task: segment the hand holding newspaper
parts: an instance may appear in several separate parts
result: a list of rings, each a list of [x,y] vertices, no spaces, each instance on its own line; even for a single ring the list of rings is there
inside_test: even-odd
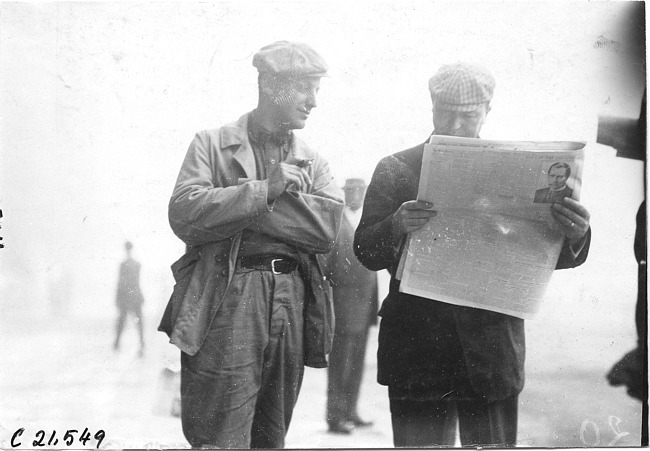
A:
[[[579,200],[580,194],[585,142],[544,142],[498,141],[433,135],[425,146],[417,200],[432,202],[438,214],[423,228],[409,235],[396,276],[401,279],[400,291],[444,302],[490,310],[528,319],[533,317],[540,307],[548,283],[557,263],[565,237],[551,213],[551,204],[567,197]]]

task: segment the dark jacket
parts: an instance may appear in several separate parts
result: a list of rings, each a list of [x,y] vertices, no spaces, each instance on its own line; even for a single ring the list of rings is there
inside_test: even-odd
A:
[[[120,310],[128,310],[140,308],[144,301],[139,282],[141,265],[130,256],[120,264],[118,283],[116,294],[116,304]]]
[[[355,252],[360,261],[370,269],[377,270],[387,268],[392,276],[389,293],[382,305],[378,357],[378,380],[380,384],[407,387],[423,386],[429,395],[494,400],[516,395],[523,389],[525,352],[524,321],[519,318],[486,310],[449,304],[399,292],[399,282],[394,277],[400,257],[400,247],[404,237],[393,235],[390,218],[403,202],[416,199],[418,189],[424,144],[382,159],[378,164],[366,194],[361,222],[355,234]],[[587,256],[590,238],[589,230],[586,243],[576,258],[565,241],[556,269],[575,267],[583,263]]]

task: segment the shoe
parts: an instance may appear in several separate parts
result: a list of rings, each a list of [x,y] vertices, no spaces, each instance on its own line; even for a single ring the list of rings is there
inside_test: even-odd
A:
[[[346,434],[351,434],[354,428],[354,424],[349,421],[338,421],[329,423],[329,433]]]
[[[348,422],[352,423],[355,427],[363,428],[364,427],[369,427],[373,425],[375,423],[372,421],[366,421],[360,418],[360,417],[356,415],[350,418],[349,418]]]

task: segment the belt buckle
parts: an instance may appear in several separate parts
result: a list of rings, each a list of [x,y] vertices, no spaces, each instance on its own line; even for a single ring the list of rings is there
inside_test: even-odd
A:
[[[274,275],[283,274],[275,269],[275,264],[276,262],[280,262],[283,260],[281,259],[272,259],[271,262],[271,270]]]

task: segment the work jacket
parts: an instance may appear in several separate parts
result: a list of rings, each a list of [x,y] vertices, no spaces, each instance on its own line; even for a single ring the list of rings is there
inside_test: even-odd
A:
[[[268,180],[257,180],[254,154],[248,136],[249,112],[237,121],[219,128],[197,133],[189,148],[181,168],[169,205],[169,222],[175,234],[187,244],[187,253],[171,266],[176,284],[158,330],[168,333],[171,342],[190,355],[196,354],[206,338],[212,321],[219,308],[234,273],[243,229],[260,232],[287,243],[298,251],[300,270],[306,285],[304,346],[306,366],[326,367],[326,355],[331,348],[333,325],[331,290],[316,255],[329,252],[337,235],[344,205],[342,193],[333,180],[326,161],[294,135],[289,153],[298,158],[314,159],[307,169],[313,183],[302,191],[287,190],[271,204],[267,204]]]

